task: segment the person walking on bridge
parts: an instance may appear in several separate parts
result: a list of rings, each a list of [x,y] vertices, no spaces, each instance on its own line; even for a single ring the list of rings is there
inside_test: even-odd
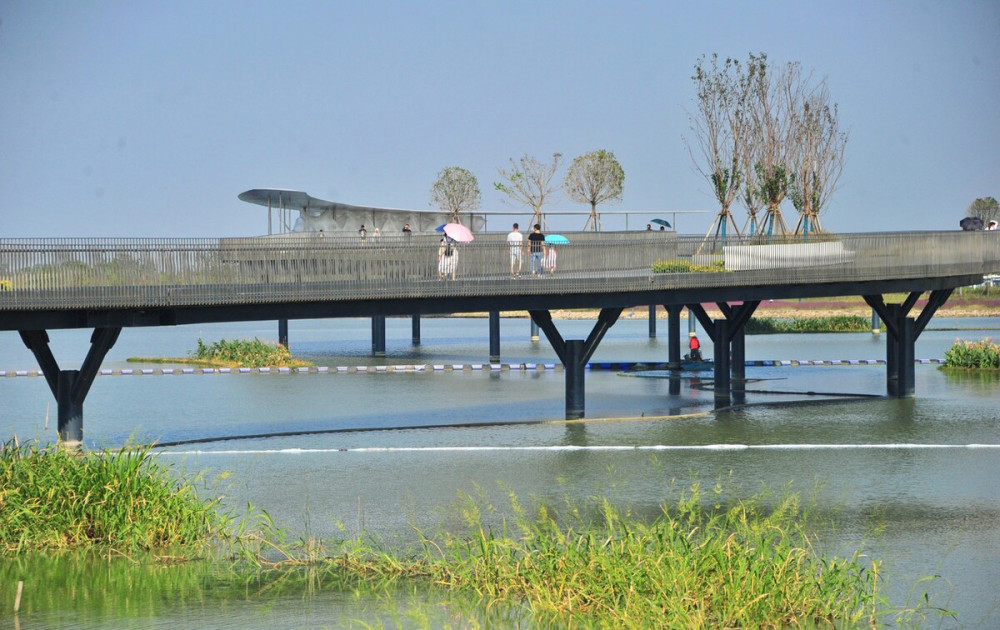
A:
[[[543,264],[547,246],[545,242],[545,238],[541,230],[540,224],[534,224],[533,231],[528,237],[530,254],[531,258],[530,263],[530,271],[533,276],[543,272],[544,271]]]
[[[522,263],[523,236],[519,231],[519,227],[518,223],[513,223],[512,230],[507,236],[507,242],[510,248],[510,273],[512,278],[516,278],[520,276]]]

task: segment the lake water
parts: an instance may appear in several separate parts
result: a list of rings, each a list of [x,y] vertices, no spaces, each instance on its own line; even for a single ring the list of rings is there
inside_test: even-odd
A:
[[[487,364],[488,321],[474,318],[423,318],[421,345],[412,346],[410,319],[387,320],[387,357],[372,358],[369,319],[290,322],[292,353],[331,369],[331,373],[98,376],[85,404],[84,429],[88,447],[115,447],[131,439],[179,441],[284,433],[289,435],[213,441],[163,448],[163,461],[183,469],[231,473],[215,487],[236,510],[252,501],[295,534],[334,536],[363,529],[388,539],[411,540],[414,526],[429,530],[456,525],[455,505],[460,491],[480,495],[503,511],[511,491],[526,503],[561,503],[601,495],[635,511],[650,513],[695,481],[709,487],[721,480],[733,496],[750,496],[763,490],[799,492],[823,525],[819,548],[837,554],[859,547],[884,562],[892,601],[901,605],[929,590],[932,603],[958,612],[957,620],[944,619],[944,627],[991,628],[1000,626],[1000,416],[998,377],[950,376],[933,365],[917,365],[915,399],[885,399],[885,365],[748,367],[747,406],[715,411],[710,372],[682,374],[677,394],[670,394],[670,380],[595,370],[586,374],[586,422],[564,423],[564,374],[554,370],[432,370],[434,364]],[[22,628],[75,627],[239,627],[306,628],[335,627],[371,612],[357,601],[327,593],[197,606],[167,598],[138,614],[86,604],[28,607],[19,615]],[[276,338],[275,322],[125,330],[103,365],[107,369],[163,367],[124,363],[131,356],[185,356],[199,339]],[[790,360],[885,359],[885,335],[859,334],[747,336],[747,359]],[[43,377],[0,377],[0,436],[54,438],[55,406]],[[622,320],[610,330],[591,360],[661,362],[667,359],[666,321],[659,322],[659,338],[649,339],[646,320]],[[917,341],[916,358],[940,359],[957,338],[975,340],[996,335],[1000,319],[934,319]],[[527,318],[501,320],[503,363],[555,363],[557,358],[545,339],[531,343]],[[80,365],[89,341],[88,331],[52,331],[52,348],[63,369]],[[0,334],[0,370],[34,370],[38,366],[15,332]],[[427,371],[337,373],[336,366],[428,365]],[[563,338],[586,338],[593,321],[557,321]],[[705,354],[711,357],[711,341],[702,333]],[[940,578],[916,586],[918,579],[933,575]]]

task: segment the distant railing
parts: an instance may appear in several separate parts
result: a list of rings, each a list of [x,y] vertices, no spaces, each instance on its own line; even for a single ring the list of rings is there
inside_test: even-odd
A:
[[[663,290],[706,287],[777,285],[988,274],[1000,270],[1000,232],[943,232],[877,233],[770,240],[732,238],[708,243],[700,237],[646,231],[615,233],[567,233],[571,243],[557,246],[556,272],[530,276],[531,254],[523,253],[520,279],[510,278],[510,250],[504,233],[477,234],[474,242],[457,244],[457,281],[439,280],[438,261],[439,237],[429,235],[361,237],[307,235],[212,239],[0,239],[0,310],[107,308],[143,308],[308,301],[368,300],[446,296],[482,296]],[[655,274],[652,266],[658,261],[691,262],[698,270]]]

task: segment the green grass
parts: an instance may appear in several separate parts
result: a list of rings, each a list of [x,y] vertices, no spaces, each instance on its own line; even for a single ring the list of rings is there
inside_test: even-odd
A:
[[[746,334],[799,333],[826,332],[871,332],[871,319],[862,316],[848,315],[841,316],[788,318],[752,317],[746,325]]]
[[[992,339],[987,338],[977,342],[956,340],[955,344],[945,352],[945,359],[944,368],[958,368],[984,370],[1000,370],[1000,345],[994,343]]]
[[[709,265],[697,264],[687,260],[658,260],[652,264],[651,268],[654,273],[682,273],[701,272],[720,273],[725,272],[724,263],[722,260],[715,261]]]
[[[114,452],[93,452],[80,455],[68,454],[56,446],[40,447],[35,443],[19,444],[13,439],[0,446],[0,554],[43,549],[66,549],[102,546],[126,552],[163,548],[175,545],[198,545],[206,543],[225,530],[228,520],[218,511],[218,501],[199,498],[192,481],[180,480],[152,456],[148,447]]]

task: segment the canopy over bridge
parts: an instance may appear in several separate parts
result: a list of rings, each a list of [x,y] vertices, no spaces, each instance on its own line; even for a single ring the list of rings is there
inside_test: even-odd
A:
[[[353,205],[319,199],[301,191],[282,189],[251,189],[238,195],[239,200],[268,207],[268,235],[279,234],[287,235],[323,233],[333,235],[357,234],[363,225],[370,235],[377,229],[383,234],[397,234],[408,223],[413,233],[433,233],[437,227],[451,220],[450,213],[441,211],[426,211]],[[474,213],[463,213],[458,219],[475,233],[485,229],[485,215]],[[299,216],[292,215],[296,210]]]

